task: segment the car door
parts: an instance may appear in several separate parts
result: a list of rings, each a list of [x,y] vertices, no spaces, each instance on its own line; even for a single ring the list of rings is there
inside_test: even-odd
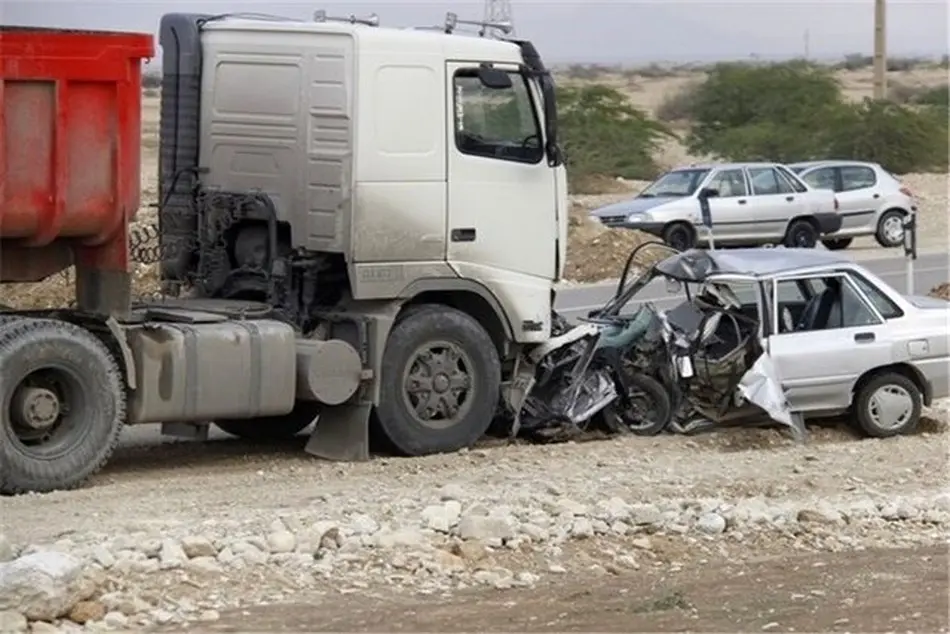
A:
[[[770,317],[772,324],[767,341],[768,352],[778,372],[791,411],[811,414],[841,411],[850,406],[854,384],[866,371],[889,363],[893,342],[885,321],[874,306],[865,301],[848,274],[842,273],[782,277],[773,284]],[[782,326],[780,304],[798,292],[789,286],[808,289],[808,302],[819,306],[819,316],[826,311],[821,311],[822,297],[831,297],[825,304],[829,308],[823,319],[807,320],[809,309],[791,331]]]
[[[549,282],[557,277],[556,254],[558,236],[556,170],[546,165],[540,115],[532,98],[528,83],[516,65],[495,64],[495,68],[507,72],[513,84],[507,88],[488,88],[478,78],[479,62],[451,62],[446,65],[448,78],[448,191],[447,259],[454,267],[492,287],[501,279],[508,287],[520,285],[527,295],[548,294]]]
[[[747,178],[744,170],[740,168],[725,168],[716,170],[707,181],[705,188],[716,190],[718,195],[709,199],[710,211],[715,239],[734,242],[750,237],[754,232],[755,220],[751,212],[750,200]]]
[[[801,194],[795,191],[774,167],[764,166],[760,167],[751,167],[747,169],[752,196],[751,201],[754,222],[751,226],[754,233],[750,236],[758,240],[767,240],[771,242],[780,242],[784,237],[790,219],[807,212],[807,202]]]
[[[880,203],[881,197],[875,171],[869,167],[861,165],[844,165],[835,168],[838,173],[836,195],[839,202],[839,207],[843,222],[841,231],[857,230],[872,225],[875,213]]]

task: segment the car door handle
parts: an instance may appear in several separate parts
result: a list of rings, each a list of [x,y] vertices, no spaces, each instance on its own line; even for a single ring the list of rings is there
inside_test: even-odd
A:
[[[741,199],[737,201],[739,203],[737,204],[743,205],[747,204],[747,200],[745,199]]]
[[[865,332],[861,333],[856,333],[854,336],[854,341],[858,343],[867,343],[872,342],[876,339],[874,333],[870,332]]]
[[[477,233],[475,228],[458,228],[451,230],[450,237],[452,242],[471,242],[475,241]]]
[[[795,201],[794,200],[794,196],[788,196],[784,199],[789,202]]]
[[[878,193],[874,193],[876,194],[873,194],[873,198],[876,199],[878,199],[882,196]]]

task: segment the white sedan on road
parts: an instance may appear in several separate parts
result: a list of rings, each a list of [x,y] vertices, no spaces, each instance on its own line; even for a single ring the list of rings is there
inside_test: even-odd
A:
[[[903,222],[905,217],[917,211],[916,203],[912,192],[879,164],[871,162],[826,160],[790,164],[789,168],[811,187],[834,191],[839,202],[842,219],[841,229],[833,235],[821,240],[826,247],[833,250],[847,248],[855,237],[873,236],[882,247],[897,247],[903,243]]]
[[[832,190],[811,188],[785,166],[777,163],[728,163],[681,167],[665,173],[634,198],[594,210],[591,215],[606,226],[636,229],[661,237],[667,244],[681,251],[708,242],[708,233],[703,226],[702,205],[708,202],[715,243],[723,245],[749,245],[782,244],[789,247],[812,248],[824,237],[836,234],[842,226],[842,217],[838,212],[838,202]]]

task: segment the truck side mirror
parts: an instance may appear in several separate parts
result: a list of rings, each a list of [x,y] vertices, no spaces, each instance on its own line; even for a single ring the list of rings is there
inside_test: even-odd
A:
[[[512,88],[513,84],[511,78],[507,72],[488,66],[480,66],[478,72],[478,78],[483,86],[490,89],[505,89]]]

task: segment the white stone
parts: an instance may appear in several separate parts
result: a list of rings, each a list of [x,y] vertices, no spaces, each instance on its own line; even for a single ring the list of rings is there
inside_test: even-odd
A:
[[[177,540],[169,539],[162,540],[162,543],[158,558],[163,568],[173,568],[181,566],[188,559]]]
[[[296,547],[297,543],[296,537],[290,531],[283,530],[270,533],[267,537],[268,548],[271,553],[286,553],[293,552]]]
[[[28,631],[28,622],[26,617],[18,611],[12,610],[4,610],[0,612],[0,633],[5,634],[21,634]]]
[[[32,620],[52,620],[68,612],[88,589],[83,587],[82,566],[80,561],[69,555],[52,551],[47,551],[24,556],[9,562],[0,563],[0,611],[15,610]]]
[[[712,535],[721,534],[726,530],[727,522],[722,516],[716,513],[708,513],[703,515],[697,520],[696,527],[701,532]]]
[[[189,558],[204,557],[216,557],[218,552],[211,540],[203,536],[188,536],[183,539],[181,543],[182,550]]]
[[[494,539],[508,539],[516,536],[510,518],[484,516],[467,514],[461,518],[458,528],[460,537],[466,540],[479,539],[483,540]]]
[[[0,563],[11,561],[16,558],[16,552],[12,544],[4,534],[0,533]]]

